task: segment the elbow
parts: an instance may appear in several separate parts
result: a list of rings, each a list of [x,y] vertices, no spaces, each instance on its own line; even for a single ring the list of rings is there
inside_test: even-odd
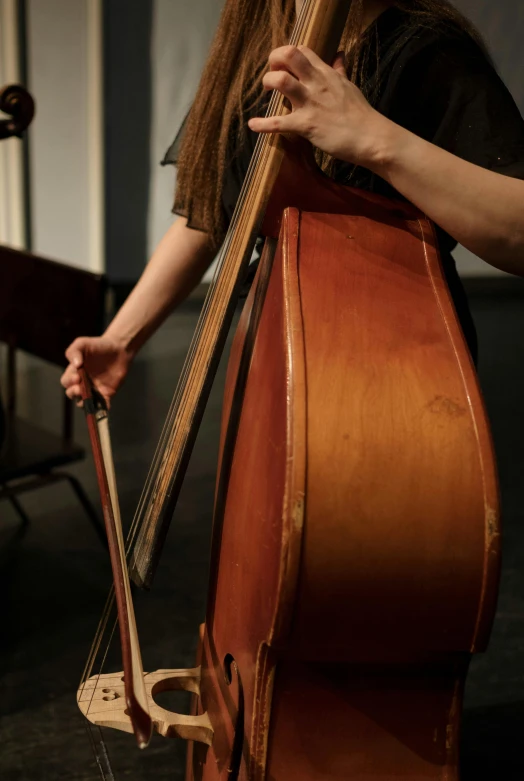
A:
[[[517,227],[512,226],[512,228],[499,235],[495,241],[490,241],[488,246],[483,247],[481,252],[477,253],[483,260],[494,267],[507,273],[519,276],[524,277],[524,224]]]
[[[504,236],[501,242],[501,258],[507,268],[508,272],[524,277],[524,224],[513,228]]]
[[[508,239],[507,244],[507,248],[508,258],[512,259],[516,269],[515,273],[524,276],[524,222],[518,229],[514,230]]]

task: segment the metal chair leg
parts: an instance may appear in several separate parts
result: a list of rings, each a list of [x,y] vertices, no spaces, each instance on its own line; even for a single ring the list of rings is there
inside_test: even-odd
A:
[[[6,496],[19,516],[22,522],[22,526],[25,527],[29,526],[30,522],[29,517],[14,494],[10,493]]]
[[[78,499],[82,505],[87,515],[97,534],[106,548],[107,546],[107,540],[105,528],[85,491],[77,478],[69,474],[62,474],[61,476],[68,480]]]

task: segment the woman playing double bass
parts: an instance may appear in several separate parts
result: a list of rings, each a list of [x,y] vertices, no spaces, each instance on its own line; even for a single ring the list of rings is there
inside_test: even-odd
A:
[[[66,353],[70,363],[61,380],[69,398],[79,397],[77,368],[84,365],[100,392],[110,401],[125,377],[135,355],[163,320],[195,288],[223,240],[258,132],[291,132],[307,138],[318,151],[318,161],[338,182],[413,202],[438,225],[438,240],[446,277],[470,350],[476,352],[475,332],[450,251],[459,242],[496,268],[523,276],[524,268],[524,123],[512,98],[495,71],[475,27],[446,0],[353,0],[340,54],[331,68],[308,50],[283,46],[302,0],[227,0],[200,86],[182,135],[166,155],[166,162],[178,161],[178,180],[174,211],[181,215],[165,234],[133,292],[102,336],[76,339]],[[286,118],[262,119],[266,90],[280,90],[294,109]]]
[[[130,297],[102,337],[76,340],[66,352],[70,362],[62,380],[68,396],[75,397],[82,363],[108,401],[123,379],[134,354],[170,310],[194,286],[222,242],[225,249],[132,526],[131,573],[138,585],[150,585],[218,359],[268,195],[263,231],[268,239],[233,342],[225,387],[207,609],[192,679],[198,699],[197,732],[188,753],[188,779],[385,779],[392,778],[457,779],[461,701],[470,657],[486,647],[495,607],[500,551],[499,505],[493,451],[478,384],[468,350],[475,357],[475,332],[450,251],[458,241],[500,268],[521,273],[524,227],[518,199],[524,185],[524,123],[472,25],[445,0],[307,0],[302,4],[277,0],[227,1],[193,107],[166,160],[179,166],[174,211],[179,214]],[[120,607],[127,710],[140,745],[146,745],[151,724],[130,687],[131,677],[143,686],[142,669],[134,670],[124,629],[132,620]],[[275,144],[267,134],[254,146],[258,133],[305,137],[319,164],[315,170],[301,144]],[[349,8],[339,56],[328,66],[311,49],[333,57],[332,32]],[[284,46],[300,6],[291,45]]]

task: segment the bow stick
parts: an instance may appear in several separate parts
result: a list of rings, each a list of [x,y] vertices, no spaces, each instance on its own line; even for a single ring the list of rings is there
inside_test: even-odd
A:
[[[94,389],[85,371],[80,369],[80,387],[94,460],[108,542],[113,578],[121,643],[124,673],[123,680],[127,711],[139,748],[145,748],[151,739],[153,724],[150,716],[137,630],[127,566],[123,534],[109,431],[107,407],[104,400]],[[97,707],[97,700],[93,698],[97,687],[89,686],[87,680],[80,689],[78,701],[81,709],[90,721],[96,720],[96,714],[92,710]]]
[[[155,693],[171,690],[187,691],[200,696],[200,668],[165,669],[146,674],[143,669],[130,586],[125,548],[110,441],[107,408],[103,399],[94,389],[85,371],[80,369],[81,395],[85,411],[100,493],[113,573],[113,586],[89,656],[77,697],[79,708],[93,727],[108,727],[134,733],[140,748],[145,748],[150,740],[153,728],[163,737],[176,737],[212,745],[213,730],[208,714],[188,715],[168,711],[157,704],[154,698]],[[94,662],[104,636],[114,602],[116,602],[124,671],[117,673],[102,673],[102,666],[97,674],[91,675]],[[103,779],[114,779],[102,736],[96,740],[90,732],[92,747]],[[129,536],[129,546],[133,539],[133,528]]]

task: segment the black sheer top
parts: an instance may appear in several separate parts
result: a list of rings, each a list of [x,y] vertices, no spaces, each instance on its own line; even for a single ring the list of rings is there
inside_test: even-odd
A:
[[[513,99],[481,47],[465,33],[443,22],[435,26],[415,24],[409,14],[393,7],[385,11],[367,31],[371,53],[363,89],[377,110],[395,122],[421,137],[468,161],[508,176],[524,179],[524,122]],[[476,335],[464,292],[451,253],[457,242],[437,226],[438,239],[447,281],[466,337],[472,353],[476,357]],[[248,130],[244,145],[232,154],[223,189],[223,207],[228,220],[232,215],[258,135]],[[401,195],[385,181],[368,170],[343,162],[337,162],[333,176],[338,182],[399,199]],[[183,125],[166,154],[162,164],[176,163]]]

